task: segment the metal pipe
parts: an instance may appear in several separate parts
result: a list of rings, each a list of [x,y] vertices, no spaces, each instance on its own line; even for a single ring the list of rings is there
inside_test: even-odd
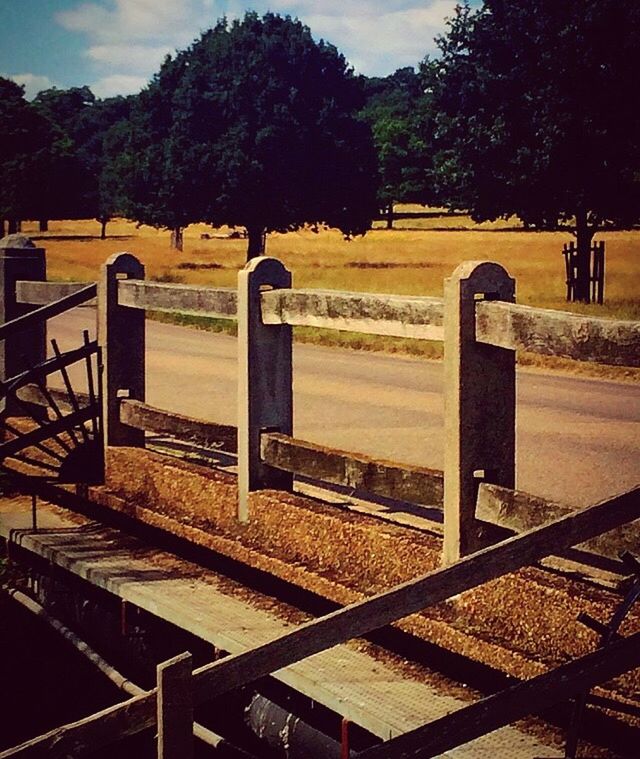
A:
[[[336,741],[260,694],[255,694],[245,712],[245,721],[255,734],[272,748],[283,751],[288,759],[340,759],[343,755],[341,743]]]
[[[4,590],[17,602],[23,607],[45,622],[63,638],[82,654],[103,674],[121,690],[132,696],[144,695],[145,690],[124,676],[107,662],[93,649],[60,621],[48,613],[43,607],[28,596],[15,588],[4,586]],[[237,752],[238,757],[245,757],[251,759],[251,755],[236,747],[232,747],[221,737],[198,723],[194,723],[193,730],[194,736],[210,747],[217,748],[223,744]]]

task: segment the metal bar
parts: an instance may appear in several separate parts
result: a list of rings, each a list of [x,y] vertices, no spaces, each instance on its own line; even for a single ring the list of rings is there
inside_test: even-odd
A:
[[[39,376],[46,376],[59,370],[64,366],[68,366],[82,359],[87,352],[96,352],[98,349],[97,341],[92,341],[89,346],[84,346],[64,353],[60,353],[58,357],[50,358],[34,367],[32,371],[26,371],[16,375],[4,381],[0,381],[0,397],[4,397],[7,392],[18,389],[31,382],[35,373]]]
[[[3,340],[48,319],[58,315],[97,296],[97,286],[95,283],[85,287],[50,304],[43,306],[0,326],[0,340]]]
[[[61,365],[59,369],[63,379],[71,405],[76,413],[80,412],[80,408],[75,394],[71,385],[66,366]],[[52,338],[51,342],[56,358],[60,358],[62,354],[61,354],[56,340]],[[89,437],[84,425],[80,425],[80,431],[85,442],[89,442]]]
[[[94,386],[93,369],[91,359],[91,354],[87,353],[85,357],[87,376],[88,389],[90,401],[90,405],[98,407]],[[94,437],[97,441],[99,435],[97,417],[93,416],[91,420]],[[88,330],[84,330],[83,333],[84,344],[86,348],[90,343]]]
[[[59,454],[55,451],[47,446],[42,442],[38,441],[31,444],[55,460],[60,462],[64,461],[64,457]],[[5,420],[4,423],[5,428],[15,435],[18,440],[24,438],[24,433]],[[13,455],[11,454],[2,454],[3,447],[14,441],[7,441],[7,442],[0,444],[0,460],[3,456],[8,457]],[[21,448],[15,448],[16,452]]]
[[[49,437],[56,432],[66,431],[68,424],[76,425],[88,420],[95,411],[90,405],[79,410],[60,420],[55,421],[43,428],[39,428],[26,433],[18,433],[19,437],[0,444],[0,458],[8,457],[19,451],[32,445],[41,446],[43,440]],[[57,457],[62,461],[63,457]]]

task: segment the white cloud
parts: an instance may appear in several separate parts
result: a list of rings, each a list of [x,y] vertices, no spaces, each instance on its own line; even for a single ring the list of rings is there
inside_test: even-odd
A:
[[[149,61],[162,61],[166,55],[174,52],[174,48],[167,46],[156,47],[141,45],[111,44],[107,45],[98,45],[88,48],[86,54],[91,60],[131,72],[146,72],[149,68]]]
[[[9,74],[2,73],[0,76],[11,80],[25,87],[25,96],[28,100],[32,100],[40,91],[54,87],[55,85],[49,77],[41,75],[36,75],[31,73]]]
[[[330,15],[323,12],[304,18],[316,37],[321,36],[336,45],[345,55],[359,72],[369,75],[385,75],[402,66],[415,65],[434,49],[434,38],[445,29],[445,18],[453,15],[455,4],[454,0],[437,0],[426,6],[407,8],[383,12],[374,12],[374,2],[365,3],[370,7],[366,13]]]
[[[113,74],[99,79],[91,85],[91,89],[94,94],[101,98],[105,98],[120,95],[126,95],[139,92],[148,82],[148,78],[144,77],[122,74]]]
[[[56,20],[68,30],[83,34],[87,39],[86,57],[90,60],[98,81],[91,85],[95,92],[117,86],[118,82],[148,81],[158,69],[166,54],[186,47],[222,15],[233,18],[243,15],[246,0],[92,0],[57,14]],[[253,0],[251,6],[261,13],[269,10],[297,17],[310,28],[316,39],[323,38],[336,45],[360,73],[371,75],[386,75],[403,65],[416,65],[433,46],[433,37],[444,30],[444,17],[452,15],[456,0]]]

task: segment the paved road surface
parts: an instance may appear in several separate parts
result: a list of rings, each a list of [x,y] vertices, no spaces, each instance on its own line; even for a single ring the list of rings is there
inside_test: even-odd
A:
[[[411,358],[302,345],[294,348],[294,434],[303,439],[399,461],[439,468],[443,466],[442,364]],[[582,506],[640,484],[640,386],[521,371],[518,375],[517,461],[518,487],[533,493]],[[148,321],[147,332],[147,401],[153,405],[230,425],[236,423],[235,338]],[[50,335],[58,337],[63,347],[74,347],[80,344],[82,325],[91,326],[95,318],[92,309],[79,309],[50,321]]]

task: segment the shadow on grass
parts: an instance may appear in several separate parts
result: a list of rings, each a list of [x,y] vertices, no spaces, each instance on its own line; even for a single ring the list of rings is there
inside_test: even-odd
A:
[[[71,241],[80,241],[101,240],[100,234],[94,235],[34,235],[29,238],[33,240],[38,240]],[[105,240],[129,240],[134,239],[135,235],[107,235]]]

